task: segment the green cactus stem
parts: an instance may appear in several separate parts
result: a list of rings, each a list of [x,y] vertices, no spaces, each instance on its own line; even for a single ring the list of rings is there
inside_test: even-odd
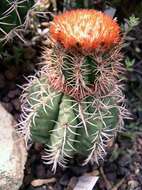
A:
[[[117,132],[122,128],[124,124],[123,120],[129,116],[127,109],[125,107],[125,99],[122,91],[123,88],[120,82],[120,77],[124,71],[123,66],[121,62],[123,57],[120,51],[122,42],[120,39],[120,29],[116,22],[109,17],[101,13],[94,10],[77,10],[64,13],[64,15],[56,16],[50,28],[51,40],[51,48],[45,47],[42,58],[43,60],[43,66],[36,76],[29,78],[28,83],[23,88],[21,121],[18,128],[25,136],[27,142],[29,138],[34,142],[38,142],[45,145],[45,154],[43,157],[45,163],[50,164],[55,172],[58,165],[63,167],[67,166],[68,162],[76,155],[80,155],[84,160],[84,165],[91,161],[99,164],[99,159],[103,159],[109,144],[114,138]],[[92,25],[87,27],[86,19],[92,19],[92,15],[94,20],[88,20]],[[93,27],[97,34],[91,33]],[[77,29],[82,30],[79,34]],[[74,24],[74,16],[76,21]]]

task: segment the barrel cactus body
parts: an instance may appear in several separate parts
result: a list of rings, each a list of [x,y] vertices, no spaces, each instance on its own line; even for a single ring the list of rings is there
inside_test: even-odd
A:
[[[114,137],[117,131],[123,127],[123,119],[128,116],[124,101],[124,97],[122,91],[122,86],[119,78],[124,70],[121,62],[123,57],[120,52],[122,43],[120,29],[116,21],[100,12],[93,10],[72,10],[55,17],[50,26],[50,47],[45,47],[43,54],[43,66],[37,75],[30,78],[28,83],[24,88],[22,99],[22,112],[20,125],[20,129],[24,134],[26,139],[32,139],[33,141],[45,144],[46,153],[44,157],[45,162],[53,165],[54,172],[58,165],[65,167],[71,158],[78,154],[84,158],[84,164],[91,162],[98,162],[100,158],[102,159],[106,153],[106,149],[109,143]]]

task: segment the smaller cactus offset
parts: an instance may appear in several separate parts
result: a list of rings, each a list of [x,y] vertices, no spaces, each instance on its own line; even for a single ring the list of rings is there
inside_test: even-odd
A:
[[[110,17],[96,10],[87,10],[81,9],[77,10],[68,11],[58,16],[55,16],[53,21],[50,26],[50,35],[51,47],[45,47],[43,54],[43,66],[36,76],[29,78],[29,83],[24,86],[24,91],[22,97],[22,112],[20,126],[19,130],[25,135],[26,141],[32,138],[33,142],[45,143],[45,149],[46,153],[44,159],[47,164],[52,164],[54,172],[58,166],[67,166],[69,160],[76,155],[80,155],[84,160],[84,165],[91,161],[96,163],[106,155],[106,150],[109,143],[123,126],[123,119],[128,117],[128,113],[125,108],[124,97],[122,90],[123,88],[120,82],[120,76],[125,71],[121,62],[123,58],[121,53],[122,39],[119,25]]]

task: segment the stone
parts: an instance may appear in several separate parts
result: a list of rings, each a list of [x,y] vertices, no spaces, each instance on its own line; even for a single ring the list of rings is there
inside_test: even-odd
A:
[[[128,185],[131,190],[135,190],[138,186],[139,185],[137,181],[135,180],[130,180],[129,182],[128,180]]]
[[[15,125],[16,123],[12,116],[5,110],[1,104],[0,105],[0,190],[18,190],[19,188],[22,184],[24,172],[24,168],[27,157],[27,154],[25,146],[24,141],[21,137],[18,136],[15,130]]]

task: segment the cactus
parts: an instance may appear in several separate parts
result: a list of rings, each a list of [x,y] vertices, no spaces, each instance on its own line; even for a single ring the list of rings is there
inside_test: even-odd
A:
[[[93,10],[85,10],[81,9],[77,10],[68,11],[60,15],[56,16],[50,26],[50,47],[45,47],[42,58],[42,67],[36,76],[30,77],[27,84],[23,87],[22,104],[22,112],[19,130],[25,135],[26,142],[31,139],[35,142],[43,143],[45,146],[45,154],[43,157],[45,163],[52,164],[52,168],[55,172],[58,165],[63,167],[67,166],[69,160],[76,155],[80,155],[84,160],[84,165],[89,162],[96,163],[106,155],[106,151],[109,144],[113,139],[118,131],[122,128],[124,124],[123,120],[128,117],[128,112],[125,106],[125,99],[122,91],[124,86],[121,83],[120,77],[124,71],[123,66],[121,62],[123,57],[120,51],[122,46],[123,41],[121,35],[120,28],[116,21],[110,17],[100,12]]]

